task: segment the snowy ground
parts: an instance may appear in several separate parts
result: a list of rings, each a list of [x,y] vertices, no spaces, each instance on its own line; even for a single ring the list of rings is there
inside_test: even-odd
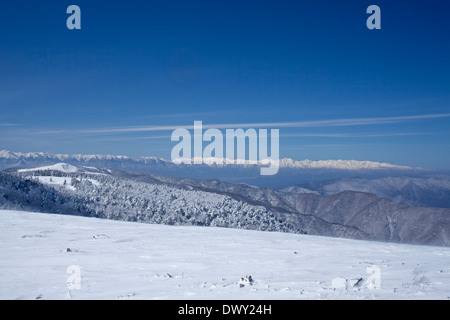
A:
[[[290,234],[205,227],[185,227],[144,224],[59,215],[10,211],[0,211],[0,299],[262,299],[450,299],[450,248],[391,244]],[[249,275],[253,278],[253,283],[240,279]]]
[[[42,183],[47,185],[56,186],[61,186],[66,188],[67,189],[71,190],[75,190],[75,187],[71,186],[72,181],[72,177],[67,177],[45,176],[34,176],[33,178]],[[96,186],[99,186],[100,184],[98,180],[88,178],[89,181]],[[93,173],[95,174],[100,175],[100,173]]]
[[[75,190],[75,189],[72,185],[71,187],[72,178],[68,177],[62,177],[44,176],[37,176],[33,178],[44,184],[49,185],[56,186],[56,185],[60,186],[64,186],[66,188],[70,190]]]

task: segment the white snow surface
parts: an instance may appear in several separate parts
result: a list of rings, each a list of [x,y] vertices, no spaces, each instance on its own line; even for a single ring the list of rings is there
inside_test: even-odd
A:
[[[0,299],[450,299],[450,249],[441,247],[404,245],[282,233],[203,227],[189,227],[158,225],[51,214],[0,210]],[[73,270],[80,270],[79,288],[66,285],[77,275]],[[379,288],[370,284],[369,279],[373,279],[373,270],[379,270]],[[251,275],[252,283],[244,281]]]
[[[71,185],[72,181],[72,177],[65,177],[45,176],[36,176],[35,179],[44,184],[50,185],[53,186],[61,186],[67,188],[65,189],[74,190],[76,189]]]

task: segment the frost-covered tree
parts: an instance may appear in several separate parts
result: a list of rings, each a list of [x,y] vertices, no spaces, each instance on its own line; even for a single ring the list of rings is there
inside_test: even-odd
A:
[[[18,207],[30,210],[81,215],[120,220],[177,225],[192,225],[226,227],[279,231],[299,231],[294,228],[289,230],[282,222],[275,218],[275,214],[261,206],[251,205],[224,195],[164,184],[148,183],[104,175],[90,175],[86,173],[60,173],[60,177],[70,178],[71,188],[67,188],[67,184],[57,185],[47,185],[31,178],[32,174],[0,174],[2,202],[0,205],[13,202]],[[40,174],[54,174],[54,172],[41,172]]]

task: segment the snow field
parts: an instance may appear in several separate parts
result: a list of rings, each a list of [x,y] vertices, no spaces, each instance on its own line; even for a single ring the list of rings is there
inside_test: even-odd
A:
[[[60,215],[1,210],[0,216],[0,299],[368,299],[450,299],[450,249],[441,247],[405,245],[283,233],[205,227],[169,226]],[[379,289],[371,289],[368,281],[373,275],[366,267],[379,269]],[[67,273],[70,266],[70,271],[79,270],[81,277],[78,290],[71,281],[77,273]],[[253,280],[251,284],[245,281],[250,274]]]

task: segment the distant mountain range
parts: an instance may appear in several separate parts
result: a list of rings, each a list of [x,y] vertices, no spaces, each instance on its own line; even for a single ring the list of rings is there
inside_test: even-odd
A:
[[[205,159],[203,164],[187,165],[183,164],[177,165],[165,159],[153,157],[131,158],[126,156],[108,155],[74,155],[41,153],[25,153],[13,152],[2,150],[0,154],[0,170],[33,168],[51,165],[62,162],[71,165],[81,167],[106,168],[149,173],[202,180],[216,179],[233,183],[243,183],[260,187],[267,187],[293,193],[313,193],[325,195],[330,195],[345,191],[355,191],[371,193],[398,203],[406,203],[413,206],[426,207],[439,207],[450,208],[450,174],[439,174],[426,169],[395,165],[377,162],[348,160],[297,161],[290,159],[280,159],[280,170],[275,176],[260,176],[260,164],[241,160],[233,165],[217,164],[216,159]]]
[[[314,181],[296,186],[282,188],[283,191],[298,193],[309,193],[311,192],[319,194],[330,195],[345,191],[357,191],[375,194],[379,197],[386,198],[398,203],[406,203],[413,206],[422,207],[437,207],[450,208],[450,176],[442,174],[432,174],[420,177],[401,176],[389,177],[384,177],[372,179],[362,178],[345,178],[328,181]]]
[[[40,161],[63,161],[69,163],[74,162],[85,163],[101,161],[125,161],[143,164],[154,164],[174,166],[173,162],[162,158],[152,157],[130,158],[131,157],[116,155],[83,155],[79,154],[75,155],[59,154],[55,154],[39,152],[24,153],[1,150],[0,155],[1,165],[0,169],[4,169],[5,167],[30,165]],[[323,160],[315,161],[307,160],[297,161],[289,158],[279,159],[279,164],[280,168],[315,169],[361,170],[386,170],[422,171],[425,169],[369,161],[343,160]],[[207,158],[203,160],[205,166],[221,167],[226,165],[216,164],[220,161],[215,158]],[[258,162],[247,160],[236,160],[236,166],[258,166]],[[261,162],[266,162],[269,160],[264,160]]]
[[[261,165],[250,161],[240,160],[234,165],[219,165],[215,159],[205,159],[203,164],[190,165],[182,164],[177,165],[168,160],[153,157],[130,158],[125,156],[103,155],[74,155],[42,153],[25,153],[13,152],[2,150],[0,154],[0,170],[11,168],[30,168],[63,162],[77,166],[90,166],[100,168],[107,168],[131,171],[137,171],[181,177],[201,179],[219,179],[231,182],[242,182],[257,186],[278,188],[316,181],[354,177],[376,178],[390,176],[420,176],[429,172],[424,169],[377,162],[349,160],[327,160],[315,161],[307,160],[297,161],[290,159],[280,159],[279,164],[279,172],[273,176],[260,176],[260,169]]]

